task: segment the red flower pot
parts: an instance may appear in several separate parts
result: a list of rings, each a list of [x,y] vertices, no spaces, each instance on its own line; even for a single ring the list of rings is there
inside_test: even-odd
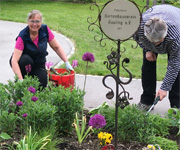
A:
[[[65,88],[69,88],[71,86],[73,90],[74,86],[75,71],[74,73],[74,71],[70,71],[70,74],[68,75],[62,75],[67,72],[68,74],[68,71],[66,69],[62,68],[59,69],[54,69],[61,75],[52,74],[52,72],[48,72],[49,80],[50,81],[52,82],[57,86],[61,85],[65,87]]]

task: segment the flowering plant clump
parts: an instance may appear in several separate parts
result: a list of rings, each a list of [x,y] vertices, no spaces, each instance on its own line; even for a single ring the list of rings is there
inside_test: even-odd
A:
[[[32,92],[30,93],[35,93],[36,91],[37,90],[33,87],[31,85],[28,89],[28,91]]]
[[[23,102],[21,101],[19,101],[15,104],[18,106],[23,106]]]
[[[107,145],[106,145],[100,150],[114,150],[115,149],[113,145],[109,144]]]
[[[106,125],[106,121],[104,117],[105,116],[103,116],[99,114],[95,114],[94,116],[90,118],[89,122],[89,126],[93,126],[92,127],[97,129],[102,128]]]
[[[31,100],[35,102],[39,99],[36,97],[31,97]]]
[[[160,146],[158,144],[152,145],[154,144],[148,144],[147,147],[142,149],[143,150],[162,150]]]
[[[105,132],[101,132],[98,134],[98,138],[100,142],[100,145],[106,145],[111,144],[111,139],[112,141],[113,137],[110,133]]]

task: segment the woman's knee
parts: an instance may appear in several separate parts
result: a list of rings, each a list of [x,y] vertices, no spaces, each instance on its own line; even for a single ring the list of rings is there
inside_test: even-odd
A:
[[[18,65],[25,65],[23,66],[28,65],[30,64],[33,65],[34,63],[33,59],[28,55],[27,54],[23,54],[20,58],[18,63],[20,64]]]

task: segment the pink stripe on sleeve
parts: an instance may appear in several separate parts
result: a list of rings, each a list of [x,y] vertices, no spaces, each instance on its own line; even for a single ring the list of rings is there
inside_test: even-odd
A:
[[[49,37],[48,42],[51,42],[54,38],[55,36],[54,35],[48,26],[47,26]]]
[[[23,41],[21,37],[18,37],[15,44],[15,48],[19,50],[23,51],[24,47],[24,45]]]

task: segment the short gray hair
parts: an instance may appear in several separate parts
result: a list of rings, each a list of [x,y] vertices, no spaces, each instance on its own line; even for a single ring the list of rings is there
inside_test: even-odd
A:
[[[27,21],[32,18],[37,14],[40,16],[42,22],[43,17],[42,19],[42,13],[38,10],[33,10],[28,14]]]
[[[158,42],[164,38],[165,38],[165,37],[167,34],[167,26],[163,19],[162,19],[158,17],[154,16],[155,17],[151,17],[145,24],[144,29],[144,33],[146,37],[151,41],[149,42]]]

